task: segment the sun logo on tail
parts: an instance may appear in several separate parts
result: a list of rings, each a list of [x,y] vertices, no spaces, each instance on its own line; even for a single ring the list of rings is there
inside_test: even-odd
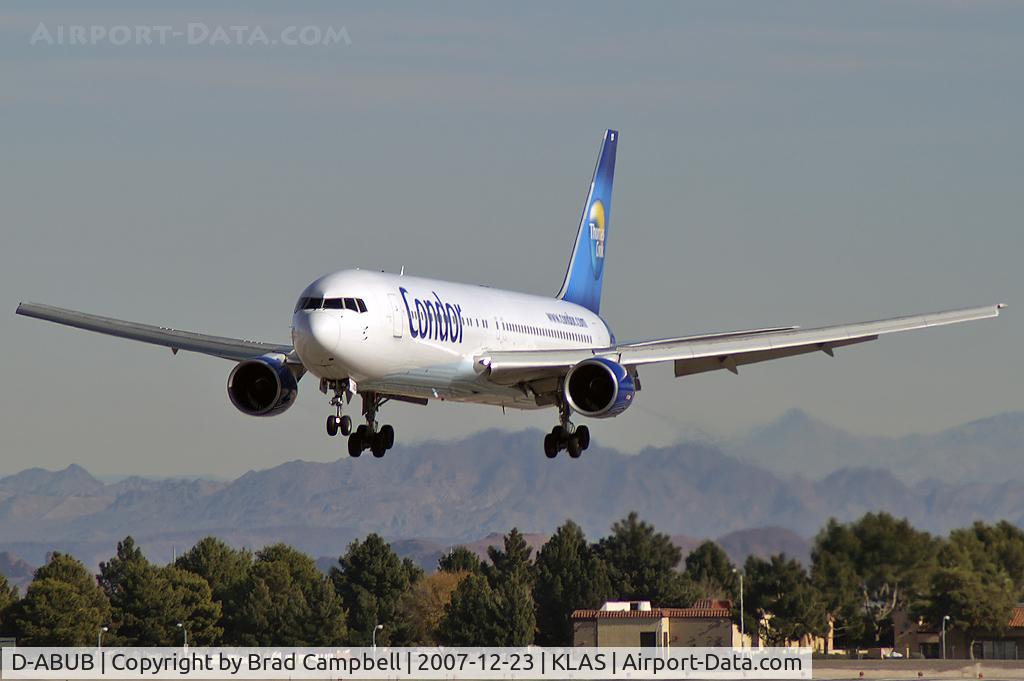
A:
[[[603,204],[600,200],[596,200],[591,204],[588,217],[590,236],[591,253],[594,277],[596,279],[600,276],[603,266],[605,251],[605,240],[606,236],[605,221],[605,212]]]

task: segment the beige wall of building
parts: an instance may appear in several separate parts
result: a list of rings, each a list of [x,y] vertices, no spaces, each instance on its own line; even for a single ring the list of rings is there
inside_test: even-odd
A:
[[[622,647],[656,646],[661,647],[728,647],[741,645],[741,638],[737,626],[732,623],[731,603],[710,603],[703,607],[683,608],[651,608],[647,604],[645,610],[612,610],[606,609],[573,612],[573,646]]]

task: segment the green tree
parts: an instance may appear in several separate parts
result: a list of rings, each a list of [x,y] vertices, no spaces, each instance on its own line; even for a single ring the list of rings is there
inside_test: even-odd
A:
[[[799,641],[803,636],[825,635],[828,629],[828,618],[824,601],[799,561],[787,558],[784,554],[776,554],[767,561],[751,555],[745,564],[744,573],[746,577],[745,588],[746,630],[750,632],[758,630],[762,639],[768,640],[769,645],[783,645],[789,641]]]
[[[930,597],[917,604],[914,613],[933,623],[941,623],[944,616],[951,617],[947,627],[965,632],[970,644],[969,649],[972,660],[974,656],[974,642],[982,634],[1000,636],[1008,626],[1011,613],[1019,592],[1014,579],[1007,570],[1016,564],[1014,545],[1018,538],[1016,528],[995,526],[976,523],[973,527],[953,531],[948,542],[941,550],[938,559],[939,567],[931,576]]]
[[[563,524],[545,544],[538,553],[536,561],[536,581],[534,587],[538,629],[537,640],[539,645],[568,646],[572,644],[572,622],[570,617],[573,610],[597,608],[612,595],[610,582],[606,566],[597,556],[593,548],[588,544],[581,528],[571,520]]]
[[[339,566],[331,568],[330,577],[348,615],[349,642],[355,645],[369,646],[373,638],[373,630],[378,624],[382,625],[375,639],[380,645],[393,645],[405,643],[408,636],[405,624],[400,617],[400,602],[412,584],[423,572],[410,561],[402,561],[379,535],[374,533],[367,536],[364,540],[351,543],[346,553],[338,559]]]
[[[496,622],[496,604],[493,590],[485,576],[475,573],[468,573],[455,589],[441,619],[438,629],[438,637],[443,644],[453,646],[474,646],[481,647],[499,645],[498,640],[502,638],[503,632],[499,631]]]
[[[151,646],[177,646],[185,639],[183,629],[187,631],[189,641],[199,645],[211,645],[219,642],[223,630],[218,625],[221,613],[221,605],[213,600],[210,586],[202,577],[173,566],[159,567],[149,563],[131,537],[126,537],[118,546],[116,555],[100,566],[100,582],[112,605],[112,624],[111,641],[130,645]]]
[[[9,621],[11,608],[18,600],[18,591],[16,587],[9,584],[6,575],[0,574],[0,631],[6,635],[10,633]]]
[[[536,617],[532,591],[533,585],[533,567],[530,561],[531,549],[516,528],[504,537],[503,548],[490,547],[488,553],[492,564],[484,566],[483,575],[471,574],[461,582],[452,595],[439,629],[440,638],[445,644],[469,646],[524,646],[533,643],[536,627]]]
[[[209,584],[213,598],[224,606],[228,603],[240,584],[244,582],[253,560],[250,551],[233,549],[222,540],[209,536],[200,540],[188,551],[177,558],[174,566],[200,576]]]
[[[513,528],[503,539],[503,547],[490,546],[487,550],[488,556],[491,562],[483,566],[483,570],[493,587],[501,578],[520,577],[530,580],[532,567],[531,559],[532,549],[527,543],[524,536],[519,532],[517,528]]]
[[[697,546],[685,559],[685,572],[701,598],[726,598],[735,600],[738,590],[738,578],[733,565],[725,552],[715,543],[709,540]]]
[[[329,578],[321,574],[310,557],[283,544],[275,544],[258,551],[240,592],[236,611],[229,615],[224,640],[233,645],[256,646],[329,646],[342,644],[346,637],[345,612]]]
[[[71,556],[55,552],[47,563],[36,570],[33,581],[29,586],[25,598],[11,605],[8,611],[11,629],[22,645],[35,646],[81,646],[93,644],[101,627],[109,621],[110,605],[94,578],[82,564]]]
[[[219,643],[224,632],[221,625],[222,611],[221,603],[213,599],[212,591],[207,581],[200,576],[175,566],[166,566],[157,569],[160,578],[169,582],[173,600],[171,612],[177,622],[182,622],[188,631],[188,641],[197,645],[215,645]]]
[[[892,613],[898,609],[911,609],[927,595],[930,579],[936,567],[940,542],[927,533],[914,529],[906,519],[898,520],[886,513],[869,513],[853,523],[842,525],[832,518],[816,537],[812,552],[812,581],[825,598],[828,610],[836,619],[837,636],[849,645],[879,645],[892,640]]]
[[[690,607],[696,598],[696,592],[688,577],[675,569],[681,561],[681,552],[667,535],[656,532],[653,526],[640,520],[633,511],[625,518],[613,524],[611,534],[599,541],[596,548],[597,554],[607,565],[613,592],[617,598],[625,600],[648,600],[660,607]]]
[[[481,571],[482,567],[481,561],[476,554],[464,546],[456,546],[448,553],[442,556],[439,560],[438,569],[445,572],[454,573],[468,572],[477,573]]]
[[[954,530],[949,536],[949,545],[964,553],[963,560],[967,560],[980,569],[1002,570],[1012,583],[1011,591],[1017,600],[1024,600],[1024,530],[1004,520],[994,525],[978,521],[968,528]]]

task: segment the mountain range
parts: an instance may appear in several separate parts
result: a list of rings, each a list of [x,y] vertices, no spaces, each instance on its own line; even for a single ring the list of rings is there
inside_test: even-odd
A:
[[[93,566],[111,555],[118,540],[131,533],[153,560],[165,561],[210,533],[234,545],[255,548],[281,540],[330,563],[355,539],[375,531],[394,543],[396,550],[429,568],[454,544],[471,544],[480,554],[513,526],[532,536],[537,545],[568,517],[576,520],[593,540],[607,533],[612,523],[634,510],[687,551],[703,538],[714,537],[735,560],[782,551],[806,560],[811,538],[830,516],[849,521],[868,511],[886,510],[930,531],[942,533],[977,519],[1024,523],[1024,484],[1008,461],[1021,458],[1023,414],[1004,415],[934,435],[894,439],[858,438],[820,423],[799,412],[789,412],[775,423],[722,446],[688,442],[627,455],[595,445],[580,459],[546,460],[537,448],[541,433],[486,431],[458,441],[407,445],[378,460],[368,457],[323,463],[295,460],[229,480],[128,478],[106,484],[76,464],[56,472],[34,468],[0,479],[0,553],[0,570],[24,581],[27,563],[40,564],[51,550],[71,552]],[[961,465],[959,480],[906,476],[909,464],[936,475],[957,462],[956,450],[975,461]],[[837,462],[874,462],[884,446],[901,448],[884,467],[836,467]],[[996,481],[969,474],[979,457],[1000,467],[1004,474]],[[816,458],[833,462],[821,479],[811,479]],[[902,463],[935,451],[935,462]]]
[[[930,434],[913,434],[900,437],[861,436],[853,434],[814,418],[802,410],[791,409],[769,424],[752,429],[741,436],[718,443],[725,451],[749,462],[770,466],[772,471],[783,474],[818,478],[851,466],[885,468],[907,483],[916,483],[931,479],[951,483],[995,483],[1013,479],[1024,479],[1021,465],[1024,460],[1024,412],[1006,413],[974,421]]]

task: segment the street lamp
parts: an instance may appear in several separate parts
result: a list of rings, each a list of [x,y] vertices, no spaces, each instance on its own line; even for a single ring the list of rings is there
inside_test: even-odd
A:
[[[99,629],[98,636],[98,642],[97,647],[100,648],[102,647],[102,640],[103,634],[109,630],[108,626],[103,626]]]
[[[188,649],[187,628],[183,622],[178,622],[177,625],[178,628],[182,629],[183,635],[183,648]]]
[[[942,642],[942,659],[945,660],[946,658],[946,622],[951,619],[949,615],[944,615],[942,621],[942,632],[941,636]]]
[[[383,629],[383,624],[376,624],[372,632],[372,649],[375,654],[376,652],[376,636],[377,632]]]
[[[739,575],[740,597],[740,618],[741,640],[741,647],[746,647],[745,642],[744,602],[743,572],[737,568],[733,568],[733,572]]]

